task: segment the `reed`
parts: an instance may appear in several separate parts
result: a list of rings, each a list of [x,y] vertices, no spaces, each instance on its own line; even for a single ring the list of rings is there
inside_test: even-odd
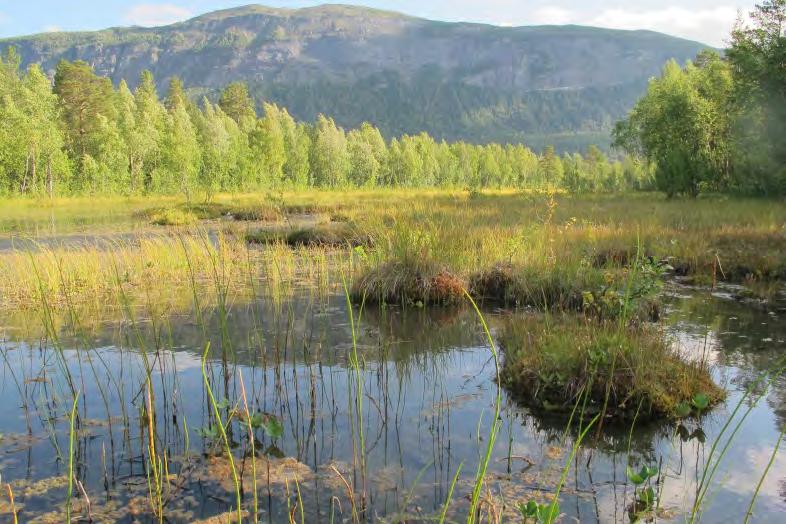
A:
[[[207,358],[211,344],[207,343],[202,358],[201,370],[205,389],[207,393],[212,411],[226,454],[229,463],[233,481],[235,486],[236,502],[236,512],[238,524],[242,522],[242,501],[240,480],[235,465],[233,454],[224,423],[222,420],[216,400],[211,388],[206,369]]]
[[[68,473],[68,485],[66,503],[66,522],[69,524],[72,522],[72,508],[73,486],[75,477],[74,474],[74,449],[76,437],[76,431],[75,422],[77,414],[78,395],[75,394],[69,418],[69,450]]]

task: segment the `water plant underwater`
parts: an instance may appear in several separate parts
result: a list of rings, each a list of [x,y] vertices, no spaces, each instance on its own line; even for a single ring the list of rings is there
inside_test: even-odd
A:
[[[647,253],[641,240],[620,255],[598,257],[599,248],[580,249],[580,256],[564,251],[572,225],[555,225],[560,207],[551,207],[552,217],[540,216],[537,226],[516,236],[526,248],[506,245],[507,257],[483,251],[487,243],[473,232],[458,243],[463,249],[475,242],[475,249],[461,254],[450,242],[455,234],[447,225],[456,215],[439,216],[443,209],[412,204],[406,212],[428,218],[420,232],[405,214],[370,217],[365,230],[375,243],[302,244],[296,247],[277,241],[260,249],[230,232],[197,231],[140,238],[109,247],[41,248],[35,252],[2,252],[3,270],[4,308],[25,307],[44,314],[46,337],[53,345],[60,332],[72,332],[89,353],[92,344],[84,337],[91,321],[83,312],[101,309],[104,320],[122,310],[127,339],[150,360],[137,384],[110,378],[105,394],[128,400],[139,394],[148,509],[158,520],[178,513],[172,502],[189,471],[201,469],[200,461],[187,452],[186,436],[179,451],[161,437],[167,415],[164,397],[177,404],[188,402],[172,389],[181,379],[167,352],[175,339],[166,317],[173,312],[192,316],[206,337],[194,347],[211,348],[200,361],[209,423],[200,428],[187,426],[186,418],[176,417],[180,434],[201,437],[212,465],[232,480],[227,507],[235,520],[263,520],[258,492],[278,483],[269,472],[279,467],[286,471],[281,485],[295,521],[308,511],[302,504],[303,481],[309,473],[279,456],[274,443],[285,437],[285,421],[254,401],[264,397],[256,381],[247,395],[235,345],[226,332],[228,319],[240,298],[283,296],[298,287],[348,295],[361,317],[355,319],[352,305],[347,306],[352,342],[346,357],[353,372],[346,409],[352,419],[353,464],[348,473],[336,467],[351,507],[346,515],[355,522],[369,518],[368,421],[379,401],[367,396],[371,374],[359,328],[365,310],[399,304],[412,309],[441,304],[471,305],[499,370],[499,386],[527,391],[534,407],[553,414],[563,412],[575,437],[559,486],[563,485],[584,439],[593,440],[610,417],[697,419],[724,396],[709,378],[709,362],[685,361],[649,322],[669,263]],[[450,471],[450,488],[437,516],[444,520],[461,508],[472,522],[499,516],[502,506],[518,507],[523,517],[551,523],[560,517],[559,491],[550,503],[527,500],[489,502],[487,469],[498,435],[502,388],[497,390],[493,416],[485,415],[487,433],[478,436],[479,461],[466,507],[452,490],[463,489],[457,467]],[[657,508],[660,478],[655,470],[631,465],[628,480],[635,485],[633,495],[638,514],[645,515]],[[69,501],[80,515],[103,510],[94,500],[90,507],[79,487],[79,450],[68,447],[77,476],[69,474]],[[277,368],[277,351],[294,351],[290,341],[278,348],[253,328],[248,335],[257,356]],[[513,280],[502,294],[490,293],[491,283],[481,287],[472,271],[486,263]],[[75,399],[69,440],[79,434],[85,408],[67,382],[54,385],[63,389],[61,397]],[[487,322],[485,304],[508,305],[497,334]],[[364,282],[380,267],[386,267],[386,277],[373,287]],[[341,210],[359,228],[358,211],[350,208]],[[206,325],[205,313],[217,310],[217,324]],[[75,373],[77,363],[63,361],[62,373]],[[283,318],[295,319],[296,315],[283,300]],[[258,312],[251,315],[260,326],[270,321]],[[304,354],[303,361],[316,363],[320,356]],[[143,341],[142,332],[153,332],[152,343]],[[123,426],[132,427],[131,415],[125,413]],[[737,421],[733,422],[726,437],[733,437]],[[716,461],[728,443],[719,443]],[[710,462],[706,482],[715,474]],[[389,226],[374,228],[376,218]],[[533,268],[545,269],[538,280]],[[496,339],[502,350],[497,363]],[[700,519],[701,501],[693,518]],[[331,512],[340,512],[331,498]],[[533,196],[540,206],[549,202]],[[91,365],[105,366],[93,358]]]

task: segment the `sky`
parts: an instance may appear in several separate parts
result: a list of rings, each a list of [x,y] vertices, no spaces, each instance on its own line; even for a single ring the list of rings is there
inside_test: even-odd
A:
[[[437,20],[478,22],[510,26],[548,24],[578,24],[623,29],[649,29],[699,41],[722,48],[738,15],[747,13],[754,5],[754,0],[503,0],[267,0],[257,2],[276,7],[299,7],[329,3],[348,3],[398,11],[408,14]],[[0,0],[0,38],[52,31],[96,30],[108,27],[133,25],[150,26],[165,25],[214,10],[248,4],[255,0],[166,0],[162,1],[78,0]]]

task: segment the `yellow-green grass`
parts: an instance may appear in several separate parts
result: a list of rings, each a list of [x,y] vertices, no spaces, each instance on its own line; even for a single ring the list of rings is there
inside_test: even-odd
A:
[[[559,412],[571,412],[576,406],[587,414],[602,412],[611,417],[629,419],[637,416],[643,418],[676,418],[688,415],[696,398],[705,397],[709,406],[725,398],[725,392],[714,383],[706,363],[692,360],[681,354],[659,330],[651,326],[622,327],[619,323],[598,322],[573,316],[565,316],[545,320],[517,317],[508,322],[501,335],[500,344],[504,352],[501,381],[514,397],[536,409]]]
[[[426,302],[452,302],[459,287],[470,289],[475,297],[540,308],[581,309],[616,300],[627,291],[629,273],[633,270],[639,285],[644,266],[665,268],[669,263],[675,270],[699,280],[771,281],[786,278],[786,206],[776,201],[711,197],[694,200],[669,200],[654,194],[572,196],[563,194],[502,191],[471,193],[465,191],[393,190],[283,192],[272,196],[265,194],[217,195],[208,203],[166,197],[136,198],[56,199],[38,207],[40,200],[7,200],[0,208],[0,225],[5,220],[47,220],[57,223],[87,223],[97,213],[110,209],[122,224],[131,223],[148,209],[184,209],[203,220],[223,216],[229,209],[269,209],[335,216],[342,224],[320,225],[311,231],[287,232],[285,241],[293,251],[287,255],[308,266],[310,259],[323,257],[328,244],[332,259],[351,264],[355,295],[386,300],[404,299]],[[34,295],[38,286],[27,271],[16,270],[29,255],[7,250],[0,253],[0,281],[12,289],[11,298]],[[107,256],[88,249],[62,249],[61,256],[78,267],[84,258],[86,288],[111,287],[112,273],[90,267]],[[188,267],[182,262],[156,278],[162,288],[186,281]],[[325,232],[351,231],[352,239],[341,235],[342,242],[318,242]],[[284,243],[251,250],[284,252]],[[161,247],[165,260],[177,249]],[[250,248],[238,247],[243,259]],[[118,234],[136,228],[117,227]],[[257,240],[269,240],[265,234]]]
[[[245,234],[246,241],[252,244],[271,244],[280,243],[295,247],[319,247],[350,248],[360,246],[371,246],[374,242],[373,237],[351,224],[347,223],[338,223],[336,224],[319,224],[313,227],[299,228],[288,230],[265,230],[251,231]]]
[[[251,248],[243,239],[222,235],[212,236],[203,231],[194,230],[177,235],[142,236],[131,240],[105,241],[60,247],[39,246],[28,250],[12,250],[0,252],[0,308],[5,312],[15,310],[36,310],[46,306],[65,314],[70,307],[91,308],[93,312],[116,310],[127,299],[162,311],[189,307],[195,285],[205,305],[212,305],[219,286],[229,291],[232,297],[262,292],[277,298],[290,294],[298,286],[326,289],[333,271],[351,271],[343,265],[348,259],[320,248],[294,249],[284,246],[271,246],[263,250]]]
[[[194,213],[184,209],[176,208],[166,208],[150,212],[150,220],[151,224],[161,226],[183,226],[196,224],[199,219]]]

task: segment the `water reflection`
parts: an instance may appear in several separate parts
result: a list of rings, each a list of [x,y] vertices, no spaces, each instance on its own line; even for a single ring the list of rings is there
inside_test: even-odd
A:
[[[283,304],[267,300],[233,303],[224,317],[212,309],[202,311],[203,327],[194,311],[164,314],[137,321],[112,321],[86,333],[75,333],[65,325],[58,337],[65,361],[60,361],[54,344],[10,331],[2,346],[3,378],[0,388],[0,473],[15,486],[21,521],[29,521],[62,506],[65,496],[64,475],[67,469],[69,389],[63,366],[68,368],[81,395],[75,454],[77,474],[91,498],[93,516],[123,522],[150,519],[145,453],[145,371],[141,352],[146,352],[152,364],[158,440],[171,462],[173,493],[166,510],[173,521],[187,521],[225,513],[233,506],[233,489],[221,450],[195,431],[212,424],[201,372],[200,354],[209,340],[212,358],[207,370],[216,397],[230,400],[221,410],[228,417],[241,397],[240,372],[251,404],[283,421],[284,435],[275,439],[258,431],[256,449],[268,452],[254,462],[268,481],[260,485],[260,508],[265,519],[287,520],[300,495],[307,521],[329,521],[331,517],[350,519],[348,487],[365,485],[365,519],[424,519],[439,513],[459,464],[463,467],[449,513],[458,516],[468,507],[467,497],[491,420],[494,399],[493,364],[475,316],[468,309],[365,309],[360,320],[358,347],[364,366],[360,376],[366,469],[359,470],[356,379],[350,368],[352,332],[343,296],[303,293]],[[623,522],[628,520],[633,488],[626,479],[626,465],[659,467],[659,520],[682,520],[692,505],[712,444],[745,390],[782,358],[786,328],[784,306],[758,307],[704,291],[682,288],[670,302],[669,327],[691,351],[711,351],[719,377],[732,391],[727,405],[683,426],[653,423],[608,428],[584,442],[562,492],[562,512],[582,522]],[[553,493],[576,435],[565,431],[565,419],[535,416],[505,397],[502,412],[502,427],[490,464],[487,487],[499,505],[497,514],[515,519],[517,502],[547,499]],[[754,488],[767,464],[786,413],[786,383],[779,379],[773,383],[765,400],[755,404],[720,465],[702,515],[706,521],[742,521]],[[779,453],[760,493],[755,515],[758,521],[773,521],[784,510],[785,456]],[[244,438],[241,425],[230,426],[229,438],[239,449]],[[248,478],[252,458],[239,460],[243,478]],[[502,320],[493,312],[487,312],[493,329]]]

